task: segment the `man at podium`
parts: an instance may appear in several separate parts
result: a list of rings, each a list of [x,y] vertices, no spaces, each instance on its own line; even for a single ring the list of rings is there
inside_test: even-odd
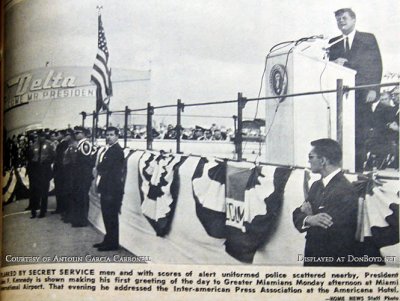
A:
[[[333,44],[330,48],[330,60],[343,66],[356,70],[355,82],[356,86],[374,84],[380,84],[382,75],[382,64],[381,57],[378,45],[374,35],[370,33],[360,32],[355,29],[356,21],[356,16],[352,9],[348,8],[336,10],[335,14],[337,25],[342,34],[330,40],[328,44]],[[376,99],[379,93],[379,87],[372,89],[357,89],[355,92],[355,149],[356,157],[355,159],[356,171],[362,171],[364,162],[366,158],[365,143],[368,129],[370,126],[369,122],[370,118],[370,103]]]

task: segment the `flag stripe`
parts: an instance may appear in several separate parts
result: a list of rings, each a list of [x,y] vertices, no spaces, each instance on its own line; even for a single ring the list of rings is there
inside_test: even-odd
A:
[[[105,66],[100,64],[98,64],[93,66],[92,78],[99,81],[100,82],[105,86],[103,87],[109,87],[110,84],[107,77],[107,71],[105,70]]]
[[[92,79],[100,90],[102,94],[102,99],[107,98],[103,96],[106,96],[107,94],[106,81],[105,76],[98,67],[99,66],[94,66],[93,69],[93,74]]]
[[[96,62],[98,62],[97,64],[95,63],[93,68],[101,75],[103,79],[106,86],[107,87],[109,88],[111,86],[110,77],[110,70],[107,69],[107,62],[101,55],[100,57],[99,52],[96,57]]]

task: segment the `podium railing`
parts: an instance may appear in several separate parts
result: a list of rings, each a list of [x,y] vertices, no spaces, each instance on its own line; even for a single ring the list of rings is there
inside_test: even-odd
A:
[[[342,79],[337,79],[336,89],[313,91],[297,93],[292,93],[276,96],[249,98],[243,97],[242,93],[238,93],[237,99],[231,100],[214,101],[191,103],[186,104],[179,98],[175,104],[156,106],[152,106],[149,101],[146,108],[130,109],[127,105],[124,110],[115,111],[97,112],[93,111],[93,113],[81,112],[82,118],[82,126],[85,126],[86,117],[92,117],[92,139],[96,139],[96,131],[98,127],[99,115],[106,115],[106,128],[109,124],[109,119],[112,114],[124,114],[124,134],[123,132],[124,147],[127,147],[128,135],[128,120],[130,115],[142,112],[145,112],[146,117],[146,150],[153,150],[153,128],[152,124],[155,111],[174,108],[176,109],[176,124],[175,129],[177,133],[176,142],[176,152],[181,154],[181,134],[183,129],[182,124],[182,118],[184,109],[189,107],[212,106],[227,104],[237,104],[237,115],[232,116],[234,123],[234,140],[236,157],[237,161],[242,161],[243,157],[243,137],[242,133],[243,127],[243,110],[248,102],[261,101],[266,101],[280,99],[286,99],[290,97],[296,97],[323,94],[336,93],[337,123],[337,141],[343,146],[343,97],[347,92],[359,89],[367,89],[387,87],[399,87],[400,82],[393,82],[380,84],[364,85],[350,87],[343,85]]]

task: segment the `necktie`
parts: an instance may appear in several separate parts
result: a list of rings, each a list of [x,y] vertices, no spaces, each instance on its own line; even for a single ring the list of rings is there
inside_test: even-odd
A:
[[[322,179],[321,178],[318,182],[318,187],[320,191],[323,191],[325,187],[325,186]]]
[[[349,42],[348,37],[346,37],[345,42],[345,51],[347,54],[350,50]]]

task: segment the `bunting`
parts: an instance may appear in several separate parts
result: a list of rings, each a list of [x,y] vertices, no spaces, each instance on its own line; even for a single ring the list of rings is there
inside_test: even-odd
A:
[[[201,158],[195,171],[192,181],[193,194],[196,204],[196,213],[206,232],[211,236],[217,238],[226,238],[225,245],[226,252],[235,258],[243,262],[251,263],[258,248],[264,244],[273,230],[279,214],[283,199],[283,194],[286,184],[291,172],[290,168],[278,168],[270,166],[247,168],[233,166],[222,160]]]
[[[251,263],[258,248],[266,243],[273,231],[279,216],[283,201],[283,196],[285,187],[291,173],[291,169],[269,166],[257,166],[251,169],[238,168],[228,165],[227,174],[227,201],[226,205],[227,209],[226,222],[226,252],[242,262]]]
[[[3,178],[3,185],[2,189],[3,201],[4,204],[10,204],[13,200],[17,200],[24,199],[29,197],[29,180],[27,174],[25,166],[20,168],[14,169],[6,172]]]
[[[169,232],[176,205],[179,189],[179,168],[188,157],[182,156],[176,156],[169,154],[158,154],[145,152],[139,160],[139,188],[141,200],[141,204],[142,212],[156,232],[157,236],[164,236]]]
[[[196,213],[208,235],[209,235],[215,238],[225,238],[226,201],[225,198],[226,171],[227,165],[226,161],[210,158],[209,159],[202,157],[199,161],[192,178],[192,188],[196,206]]]
[[[17,184],[17,177],[16,177],[14,169],[10,170],[12,171],[7,171],[3,179],[2,193],[3,197],[3,203],[6,204],[10,203],[14,200],[15,196],[15,188]]]

